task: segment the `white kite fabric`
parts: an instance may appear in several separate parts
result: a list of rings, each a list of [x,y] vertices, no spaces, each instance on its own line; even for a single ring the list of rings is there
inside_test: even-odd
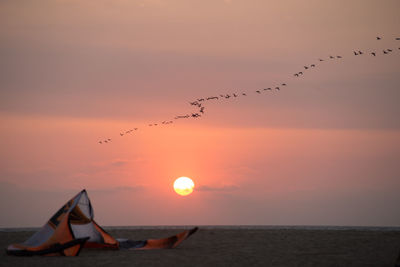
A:
[[[86,190],[82,190],[56,212],[42,228],[23,243],[9,245],[6,251],[9,255],[24,256],[40,255],[51,256],[59,255],[68,256],[77,256],[82,248],[93,248],[126,249],[131,250],[138,249],[151,249],[174,248],[191,235],[197,231],[197,227],[167,238],[135,241],[127,239],[115,239],[102,228],[93,220],[94,216],[93,210]]]

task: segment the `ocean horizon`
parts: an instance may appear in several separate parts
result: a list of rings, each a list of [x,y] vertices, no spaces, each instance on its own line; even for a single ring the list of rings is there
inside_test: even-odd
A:
[[[202,229],[207,229],[240,230],[336,230],[340,231],[347,230],[372,231],[400,231],[400,226],[346,226],[324,225],[135,225],[133,226],[101,226],[106,230],[138,230],[142,229],[147,230],[158,230],[181,229],[189,229],[196,226]],[[12,232],[35,231],[39,230],[42,227],[0,227],[0,232]]]

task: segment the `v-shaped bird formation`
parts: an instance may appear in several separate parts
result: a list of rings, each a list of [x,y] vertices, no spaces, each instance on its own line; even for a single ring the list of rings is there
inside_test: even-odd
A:
[[[206,107],[205,106],[208,101],[222,101],[229,100],[241,97],[247,97],[253,95],[269,94],[279,91],[289,85],[285,82],[280,82],[282,83],[275,84],[269,87],[261,88],[256,90],[228,93],[224,93],[216,95],[199,98],[189,102],[189,104],[197,109],[189,114],[178,115],[171,119],[155,123],[149,123],[146,127],[158,127],[173,124],[176,120],[198,118],[205,114]],[[366,51],[358,50],[354,50],[348,55],[329,55],[318,59],[318,63],[314,63],[303,65],[302,69],[292,75],[296,78],[301,78],[313,69],[318,67],[318,64],[325,64],[327,62],[341,60],[345,57],[350,56],[368,56],[372,57],[383,56],[387,56],[396,51],[400,53],[400,46],[396,48],[386,48],[381,51],[373,50]],[[139,130],[138,126],[131,129],[122,131],[119,133],[119,137],[124,137],[133,133]],[[98,141],[99,144],[109,144],[114,139],[110,138],[106,138]],[[377,36],[375,40],[379,41],[383,40],[383,37]],[[395,41],[400,41],[400,38],[395,38]]]

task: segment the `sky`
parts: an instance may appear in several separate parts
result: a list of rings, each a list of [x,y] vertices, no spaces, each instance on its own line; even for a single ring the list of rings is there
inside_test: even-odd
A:
[[[399,1],[326,1],[164,0],[56,0],[23,1],[2,0],[0,4],[0,217],[0,227],[30,227],[43,225],[55,211],[82,189],[87,190],[94,209],[96,222],[103,225],[303,225],[400,226],[400,164],[400,60]],[[202,117],[174,120],[175,116],[199,112],[189,101],[234,93],[247,95],[233,98],[206,101]],[[193,193],[187,197],[177,196],[172,187],[174,180],[182,175],[192,178],[196,186]],[[123,132],[138,127],[137,131],[120,136]],[[297,78],[293,74],[301,71],[305,73]],[[162,120],[175,122],[161,126]],[[113,140],[109,143],[98,144],[108,138]],[[365,53],[355,57],[354,50]],[[317,67],[304,70],[313,63]],[[272,91],[261,90],[272,86]],[[394,52],[383,54],[389,48]]]

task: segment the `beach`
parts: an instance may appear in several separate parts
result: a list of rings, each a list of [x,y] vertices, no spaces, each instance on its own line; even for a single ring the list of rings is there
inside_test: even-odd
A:
[[[0,266],[161,266],[303,266],[394,266],[400,250],[400,231],[388,229],[320,229],[306,228],[256,229],[246,228],[200,227],[199,231],[175,249],[140,251],[126,251],[83,249],[78,257],[19,257],[6,255],[5,249],[9,244],[23,242],[32,235],[35,231],[0,231],[0,239],[1,245],[4,249],[1,254]],[[117,238],[126,238],[137,240],[166,237],[177,233],[183,229],[139,228],[132,229],[122,228],[112,228],[107,230],[111,235]]]

